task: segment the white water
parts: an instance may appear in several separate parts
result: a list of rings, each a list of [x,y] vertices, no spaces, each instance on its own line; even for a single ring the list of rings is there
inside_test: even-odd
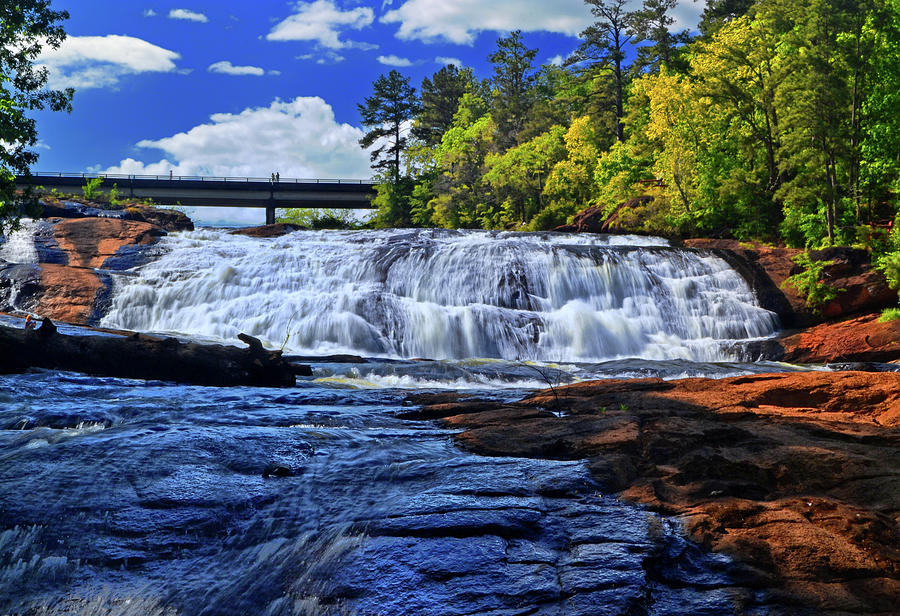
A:
[[[39,223],[29,219],[23,219],[18,230],[10,233],[8,237],[4,238],[0,235],[0,260],[12,263],[36,263],[38,260],[38,255],[34,243],[34,233]]]
[[[666,247],[662,239],[617,236],[527,235],[468,232],[390,230],[375,232],[297,232],[278,239],[257,239],[204,230],[164,237],[165,255],[131,275],[117,278],[112,306],[102,325],[144,331],[170,332],[230,341],[242,332],[261,338],[267,345],[300,354],[350,353],[369,356],[446,359],[474,357],[588,362],[628,357],[716,361],[736,359],[724,348],[734,342],[771,336],[778,327],[776,315],[760,308],[747,283],[722,260],[709,254]]]

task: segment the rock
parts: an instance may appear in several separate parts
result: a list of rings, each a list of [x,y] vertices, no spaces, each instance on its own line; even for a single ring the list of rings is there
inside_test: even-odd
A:
[[[264,238],[279,237],[305,228],[298,225],[283,223],[277,223],[275,224],[237,229],[229,232],[234,235],[243,235],[251,237]]]
[[[900,584],[900,373],[811,372],[744,376],[724,379],[616,380],[582,383],[539,392],[516,403],[488,409],[481,400],[445,401],[422,409],[422,415],[442,416],[447,425],[465,430],[454,437],[464,448],[483,455],[564,459],[589,458],[591,472],[604,489],[620,491],[626,498],[681,517],[692,540],[738,559],[747,584],[779,600],[804,605],[813,613],[893,613]],[[541,410],[561,400],[566,411],[561,417]]]
[[[803,251],[782,247],[774,247],[752,242],[744,243],[734,240],[690,239],[683,242],[686,247],[714,250],[740,272],[757,293],[763,306],[778,313],[786,327],[805,327],[823,322],[876,311],[897,304],[897,292],[889,288],[883,275],[871,266],[869,252],[844,246],[809,252],[814,261],[835,261],[832,265],[826,267],[823,272],[823,282],[842,290],[835,298],[824,305],[819,313],[810,310],[794,286],[786,283],[788,278],[803,271],[791,259]],[[760,269],[772,283],[760,285]],[[791,309],[786,309],[785,300]]]
[[[158,227],[149,223],[127,220],[100,218],[63,219],[54,224],[54,236],[59,246],[68,256],[68,265],[89,268],[101,268],[106,260],[114,256],[123,246],[134,245],[149,245],[155,243],[167,233]]]
[[[878,321],[878,313],[839,322],[822,324],[800,332],[781,337],[778,341],[784,350],[783,361],[794,363],[877,362],[886,362],[900,360],[900,320],[883,323]]]
[[[194,343],[182,343],[173,338],[163,339],[135,333],[128,336],[117,335],[97,336],[72,336],[59,334],[50,319],[44,319],[42,326],[35,331],[0,326],[0,346],[4,351],[3,356],[15,357],[15,361],[0,362],[0,367],[8,371],[20,371],[27,368],[76,371],[99,376],[160,380],[211,386],[235,386],[244,385],[270,387],[286,387],[295,385],[294,369],[277,352],[255,351],[220,345],[202,345]]]
[[[553,230],[557,232],[598,233],[646,233],[650,231],[644,227],[643,220],[646,216],[646,210],[652,207],[654,197],[645,195],[634,198],[619,204],[611,214],[605,215],[606,208],[602,206],[592,206],[576,214],[572,224],[558,227]]]
[[[283,465],[273,463],[266,466],[262,474],[262,478],[272,478],[289,477],[294,475],[294,471],[288,467]]]
[[[97,272],[89,268],[50,264],[40,264],[40,285],[39,300],[32,312],[64,322],[76,324],[91,324],[96,302],[107,289],[105,282]]]
[[[41,290],[41,268],[35,264],[14,264],[0,261],[0,311],[8,311],[19,310],[27,312],[34,312],[39,302]]]
[[[114,218],[124,218],[126,215],[124,211],[119,209],[114,210],[104,209],[76,201],[70,200],[57,200],[49,198],[44,198],[39,201],[43,208],[43,218],[49,218],[53,217],[68,218],[103,217]]]
[[[194,231],[194,223],[188,216],[179,210],[168,208],[160,208],[139,204],[127,206],[124,211],[125,218],[136,221],[149,223],[162,229],[167,232]]]

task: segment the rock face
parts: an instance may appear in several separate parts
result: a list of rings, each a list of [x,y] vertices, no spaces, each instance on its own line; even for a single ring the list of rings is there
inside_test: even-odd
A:
[[[900,321],[879,323],[877,313],[839,322],[822,324],[779,339],[779,343],[784,350],[783,360],[792,363],[878,362],[886,362],[900,360]]]
[[[425,406],[420,412],[425,417],[441,416],[449,426],[466,429],[455,437],[463,447],[483,455],[565,459],[589,458],[593,475],[605,489],[683,519],[692,539],[742,561],[748,582],[815,614],[862,613],[895,613],[900,580],[900,374],[814,372],[758,375],[717,380],[694,379],[666,382],[656,379],[599,381],[546,390],[512,405],[469,400]]]
[[[565,225],[555,228],[554,231],[561,232],[592,233],[642,233],[640,222],[642,211],[652,206],[653,196],[640,196],[622,203],[608,216],[603,213],[605,208],[598,206],[589,207],[575,215],[572,225]]]
[[[868,253],[863,250],[844,247],[836,247],[811,252],[810,257],[815,261],[834,261],[823,272],[823,282],[843,290],[835,298],[824,305],[820,314],[810,311],[794,286],[785,283],[788,278],[803,271],[791,259],[803,251],[784,247],[773,247],[757,243],[742,243],[735,240],[691,239],[684,242],[687,247],[730,252],[734,257],[723,255],[751,284],[763,303],[776,301],[785,307],[777,311],[785,327],[807,327],[824,321],[873,312],[897,304],[897,292],[889,288],[883,275],[871,266]],[[766,289],[759,287],[759,276],[763,272],[773,283]],[[776,299],[780,293],[784,300]]]
[[[112,209],[105,203],[103,208],[89,202],[85,203],[69,199],[62,200],[46,197],[41,200],[44,218],[107,218],[145,222],[155,225],[166,231],[189,231],[194,229],[193,223],[188,216],[178,210],[157,208],[142,204],[124,204],[118,209]]]
[[[152,247],[166,232],[153,224],[119,218],[97,217],[56,218],[38,223],[34,238],[38,264],[0,264],[0,310],[33,312],[52,319],[77,324],[92,324],[101,316],[98,309],[109,295],[110,279],[104,270],[124,270],[140,264],[152,257]]]

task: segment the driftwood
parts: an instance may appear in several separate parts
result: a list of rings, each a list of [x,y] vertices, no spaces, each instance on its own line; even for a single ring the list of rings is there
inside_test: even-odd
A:
[[[240,339],[250,345],[247,349],[218,345],[183,343],[174,338],[159,338],[136,333],[126,336],[73,336],[60,334],[50,319],[44,319],[40,328],[34,330],[0,327],[0,373],[16,373],[32,368],[39,368],[79,372],[100,376],[171,381],[190,384],[217,386],[236,386],[241,385],[279,387],[294,386],[296,374],[311,375],[310,367],[293,365],[282,357],[280,351],[267,351],[258,340],[242,334]]]

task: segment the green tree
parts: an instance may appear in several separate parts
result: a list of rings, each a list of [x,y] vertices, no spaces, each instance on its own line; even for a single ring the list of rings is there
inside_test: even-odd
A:
[[[397,226],[409,224],[408,183],[402,176],[401,158],[409,140],[409,125],[421,107],[414,87],[410,86],[408,78],[393,70],[387,75],[381,75],[373,84],[373,94],[365,99],[364,104],[357,105],[363,124],[370,129],[359,142],[364,149],[373,148],[370,155],[373,168],[377,173],[380,180],[377,190],[378,219],[383,225]]]
[[[685,67],[678,49],[680,45],[689,42],[690,36],[688,32],[671,33],[669,29],[675,21],[669,12],[677,6],[677,0],[644,0],[642,8],[633,13],[631,24],[636,43],[648,43],[637,48],[637,55],[634,66],[637,71],[656,73],[663,64],[673,71],[683,71]]]
[[[746,14],[754,4],[756,0],[707,0],[699,25],[699,29],[704,36],[709,36],[715,33],[723,26],[730,21]]]
[[[538,50],[527,48],[524,44],[521,31],[517,30],[510,33],[509,37],[501,37],[497,42],[497,50],[488,58],[494,68],[492,106],[494,119],[498,127],[498,144],[501,149],[505,149],[517,143],[528,113],[534,101],[533,87],[535,78],[533,62]]]
[[[459,105],[459,100],[465,92],[472,89],[475,81],[471,68],[460,69],[454,65],[448,65],[433,74],[430,79],[426,77],[421,85],[421,108],[412,131],[413,136],[430,146],[439,144],[442,136],[451,125]]]
[[[627,77],[627,72],[624,64],[629,46],[633,38],[630,31],[634,14],[625,10],[628,0],[585,0],[597,21],[581,33],[582,42],[570,61],[574,62],[591,61],[612,73],[614,88],[614,105],[616,121],[616,139],[620,142],[624,141],[624,94]]]
[[[58,23],[68,18],[68,12],[51,10],[49,0],[0,1],[0,145],[0,227],[10,221],[14,222],[35,203],[28,194],[20,195],[15,192],[15,174],[29,175],[30,167],[37,161],[38,155],[29,149],[37,143],[36,121],[28,113],[37,110],[70,111],[74,89],[54,90],[47,88],[48,74],[46,69],[33,63],[44,47],[58,48],[65,38],[65,32]]]

